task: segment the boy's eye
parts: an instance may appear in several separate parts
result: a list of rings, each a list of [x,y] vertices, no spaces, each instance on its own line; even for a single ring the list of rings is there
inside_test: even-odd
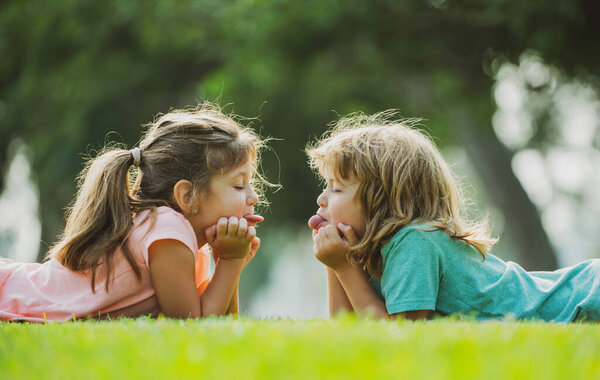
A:
[[[234,188],[236,188],[238,190],[245,190],[245,186],[234,186]]]

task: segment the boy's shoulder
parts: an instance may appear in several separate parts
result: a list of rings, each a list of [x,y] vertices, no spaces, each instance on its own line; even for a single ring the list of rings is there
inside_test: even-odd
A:
[[[441,243],[449,238],[449,236],[439,229],[427,223],[411,223],[398,230],[390,240],[383,245],[382,250],[382,255],[386,256],[391,250],[400,246],[410,247],[428,245],[436,247]]]

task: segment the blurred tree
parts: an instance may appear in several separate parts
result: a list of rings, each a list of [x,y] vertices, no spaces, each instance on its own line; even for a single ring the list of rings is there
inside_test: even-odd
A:
[[[140,124],[151,121],[157,112],[192,103],[194,89],[204,74],[219,66],[223,55],[219,41],[223,23],[214,17],[211,2],[168,3],[145,1],[131,2],[11,1],[0,4],[0,100],[4,110],[0,119],[0,165],[6,162],[6,144],[19,135],[31,146],[40,192],[42,235],[41,259],[63,226],[62,210],[72,199],[75,188],[75,176],[84,167],[80,154],[103,147],[108,131],[118,132],[110,138],[133,146],[141,134]]]
[[[309,137],[321,134],[336,115],[361,110],[369,113],[396,107],[406,116],[426,117],[428,129],[440,144],[463,144],[486,184],[493,199],[506,216],[507,227],[518,248],[522,263],[529,269],[553,269],[557,264],[537,212],[511,170],[511,153],[497,140],[490,123],[494,107],[490,94],[494,72],[503,60],[513,60],[526,49],[536,49],[548,60],[576,76],[598,72],[600,51],[588,39],[598,34],[598,26],[591,18],[598,13],[598,4],[589,0],[556,3],[507,1],[393,0],[263,1],[120,1],[98,2],[5,1],[0,6],[0,163],[5,163],[6,144],[19,135],[32,147],[41,195],[43,240],[51,244],[62,225],[61,210],[75,192],[73,179],[82,166],[77,154],[103,145],[107,131],[117,131],[130,147],[138,139],[141,123],[148,122],[155,113],[201,100],[221,97],[221,103],[234,102],[236,113],[259,116],[265,133],[285,140],[273,143],[281,165],[281,182],[286,189],[273,195],[272,221],[305,220],[316,206],[315,176],[309,171],[302,151]],[[271,179],[278,176],[279,165],[274,155],[267,155],[264,166]]]
[[[228,79],[225,93],[250,112],[266,100],[262,115],[263,122],[287,140],[288,149],[278,151],[284,166],[281,181],[290,191],[274,195],[278,206],[274,213],[305,220],[310,213],[305,206],[313,203],[317,193],[310,187],[311,181],[301,153],[307,134],[321,134],[328,120],[336,117],[330,110],[345,113],[358,110],[373,112],[388,108],[399,108],[405,116],[425,117],[431,132],[443,144],[460,144],[464,146],[487,187],[493,200],[505,215],[507,229],[519,251],[520,261],[528,269],[555,269],[556,261],[551,244],[541,224],[538,212],[512,171],[511,162],[512,155],[497,138],[491,126],[491,117],[494,107],[490,94],[495,70],[506,60],[513,60],[527,49],[534,49],[575,76],[598,72],[599,50],[584,37],[597,35],[598,29],[592,18],[599,5],[591,1],[552,4],[510,1],[357,1],[251,2],[235,16],[245,28],[257,32],[244,34],[243,45],[249,47],[251,53],[234,56],[217,77]],[[261,27],[247,27],[255,23]]]

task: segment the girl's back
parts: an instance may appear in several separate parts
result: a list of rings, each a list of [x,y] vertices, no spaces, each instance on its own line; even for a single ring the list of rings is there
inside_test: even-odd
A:
[[[597,274],[600,270],[600,260],[590,260],[577,265],[552,272],[528,272],[514,262],[506,262],[488,252],[484,262],[475,248],[463,241],[451,239],[448,235],[425,224],[414,224],[401,229],[381,250],[383,259],[383,274],[380,281],[372,279],[372,283],[385,300],[387,309],[392,313],[410,310],[436,310],[445,314],[467,313],[478,319],[501,318],[510,314],[519,319],[536,319],[560,322],[568,322],[580,319],[600,319],[600,285]]]
[[[19,263],[0,258],[0,320],[22,320],[35,322],[52,321],[66,321],[74,318],[101,317],[107,313],[113,316],[126,316],[131,317],[150,314],[155,315],[160,311],[150,277],[148,262],[148,249],[153,242],[166,238],[180,241],[196,254],[197,283],[205,283],[208,278],[209,255],[207,251],[198,249],[198,244],[193,228],[183,215],[168,207],[158,207],[156,214],[148,218],[150,210],[143,211],[134,218],[133,228],[127,242],[131,252],[142,274],[139,281],[119,247],[112,257],[113,268],[107,293],[105,283],[106,273],[104,263],[97,268],[97,277],[104,280],[96,282],[94,293],[90,286],[91,271],[75,272],[68,269],[55,259],[51,259],[42,264],[34,263]]]

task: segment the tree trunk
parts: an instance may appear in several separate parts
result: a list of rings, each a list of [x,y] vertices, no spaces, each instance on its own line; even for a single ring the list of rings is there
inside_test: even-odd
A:
[[[503,212],[506,222],[506,229],[513,239],[515,245],[518,249],[519,264],[528,270],[553,270],[557,268],[557,261],[553,247],[541,223],[540,217],[536,207],[529,198],[512,169],[511,163],[512,155],[498,139],[491,127],[487,128],[478,128],[473,121],[463,115],[461,122],[463,129],[461,138],[471,162],[483,181],[493,201]]]

